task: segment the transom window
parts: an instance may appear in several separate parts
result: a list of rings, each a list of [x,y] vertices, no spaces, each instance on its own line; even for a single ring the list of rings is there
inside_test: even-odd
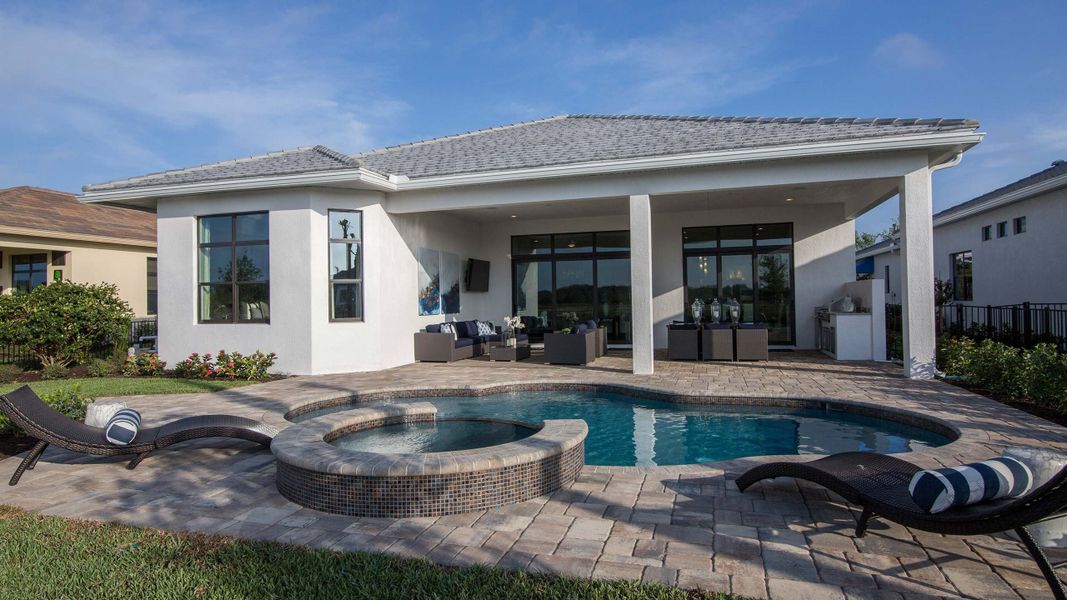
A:
[[[959,301],[973,301],[973,260],[971,250],[958,253],[952,254],[951,259],[953,279],[953,299]]]
[[[200,217],[198,222],[199,238],[198,278],[199,282],[199,321],[203,323],[268,323],[270,318],[269,269],[269,222],[267,212]]]
[[[330,319],[334,321],[359,321],[363,319],[362,264],[362,212],[349,210],[330,210],[328,214],[329,255]]]
[[[48,257],[46,253],[33,254],[12,255],[12,289],[28,292],[36,287],[47,284]]]

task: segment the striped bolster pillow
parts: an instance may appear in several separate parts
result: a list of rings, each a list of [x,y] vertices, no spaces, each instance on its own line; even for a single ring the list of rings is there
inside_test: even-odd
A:
[[[930,513],[935,514],[949,509],[997,499],[1022,496],[1032,488],[1033,476],[1027,465],[1013,458],[1004,456],[985,461],[956,467],[920,471],[913,476],[909,486],[911,497],[918,506]]]
[[[116,412],[108,422],[105,431],[105,437],[108,442],[114,445],[122,446],[129,445],[136,437],[138,433],[140,424],[141,416],[136,410],[125,408]]]

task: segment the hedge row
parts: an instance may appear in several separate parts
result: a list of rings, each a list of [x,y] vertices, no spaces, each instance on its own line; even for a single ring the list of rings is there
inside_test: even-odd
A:
[[[986,390],[996,396],[1027,401],[1061,410],[1067,410],[1067,355],[1059,353],[1053,344],[1040,344],[1030,349],[1019,349],[991,340],[976,342],[969,338],[944,339],[939,346],[939,367],[948,375],[962,378],[967,384]]]

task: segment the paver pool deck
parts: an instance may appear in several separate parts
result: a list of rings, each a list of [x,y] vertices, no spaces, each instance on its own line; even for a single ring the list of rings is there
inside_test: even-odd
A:
[[[740,493],[732,480],[747,467],[768,458],[670,467],[585,467],[576,482],[549,496],[485,511],[433,518],[379,519],[337,516],[306,509],[288,501],[276,491],[274,455],[240,441],[200,440],[155,453],[134,471],[124,470],[122,461],[83,456],[50,447],[35,470],[27,473],[18,486],[0,488],[0,502],[47,514],[174,530],[197,531],[347,551],[369,551],[424,558],[447,566],[480,564],[585,577],[638,579],[735,593],[756,598],[918,598],[922,597],[1043,598],[1051,596],[1036,567],[1019,544],[1005,536],[959,538],[928,534],[877,521],[862,540],[851,536],[859,512],[820,487],[779,479]],[[520,363],[492,363],[480,358],[449,364],[415,364],[375,373],[298,377],[218,393],[128,397],[123,399],[143,413],[146,424],[182,416],[217,413],[239,414],[286,428],[285,414],[298,406],[362,394],[430,389],[482,389],[502,385],[560,383],[626,386],[674,394],[731,398],[815,398],[918,413],[946,422],[961,432],[959,441],[905,455],[922,466],[953,465],[998,455],[1009,446],[1036,446],[1067,450],[1067,429],[942,382],[906,380],[892,363],[836,363],[813,353],[775,353],[769,362],[733,364],[656,361],[654,376],[632,375],[628,353],[614,351],[585,368],[542,365],[539,355]],[[0,478],[9,478],[19,460],[0,461]]]

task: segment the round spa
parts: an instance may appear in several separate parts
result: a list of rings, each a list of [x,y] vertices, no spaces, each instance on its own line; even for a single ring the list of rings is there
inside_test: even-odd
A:
[[[545,420],[539,428],[514,421],[476,418],[436,419],[437,410],[431,403],[417,402],[350,410],[317,417],[294,424],[275,437],[271,448],[277,459],[277,487],[285,497],[302,506],[336,514],[397,518],[447,515],[490,508],[526,500],[552,492],[573,481],[584,464],[584,441],[589,429],[581,419]]]

